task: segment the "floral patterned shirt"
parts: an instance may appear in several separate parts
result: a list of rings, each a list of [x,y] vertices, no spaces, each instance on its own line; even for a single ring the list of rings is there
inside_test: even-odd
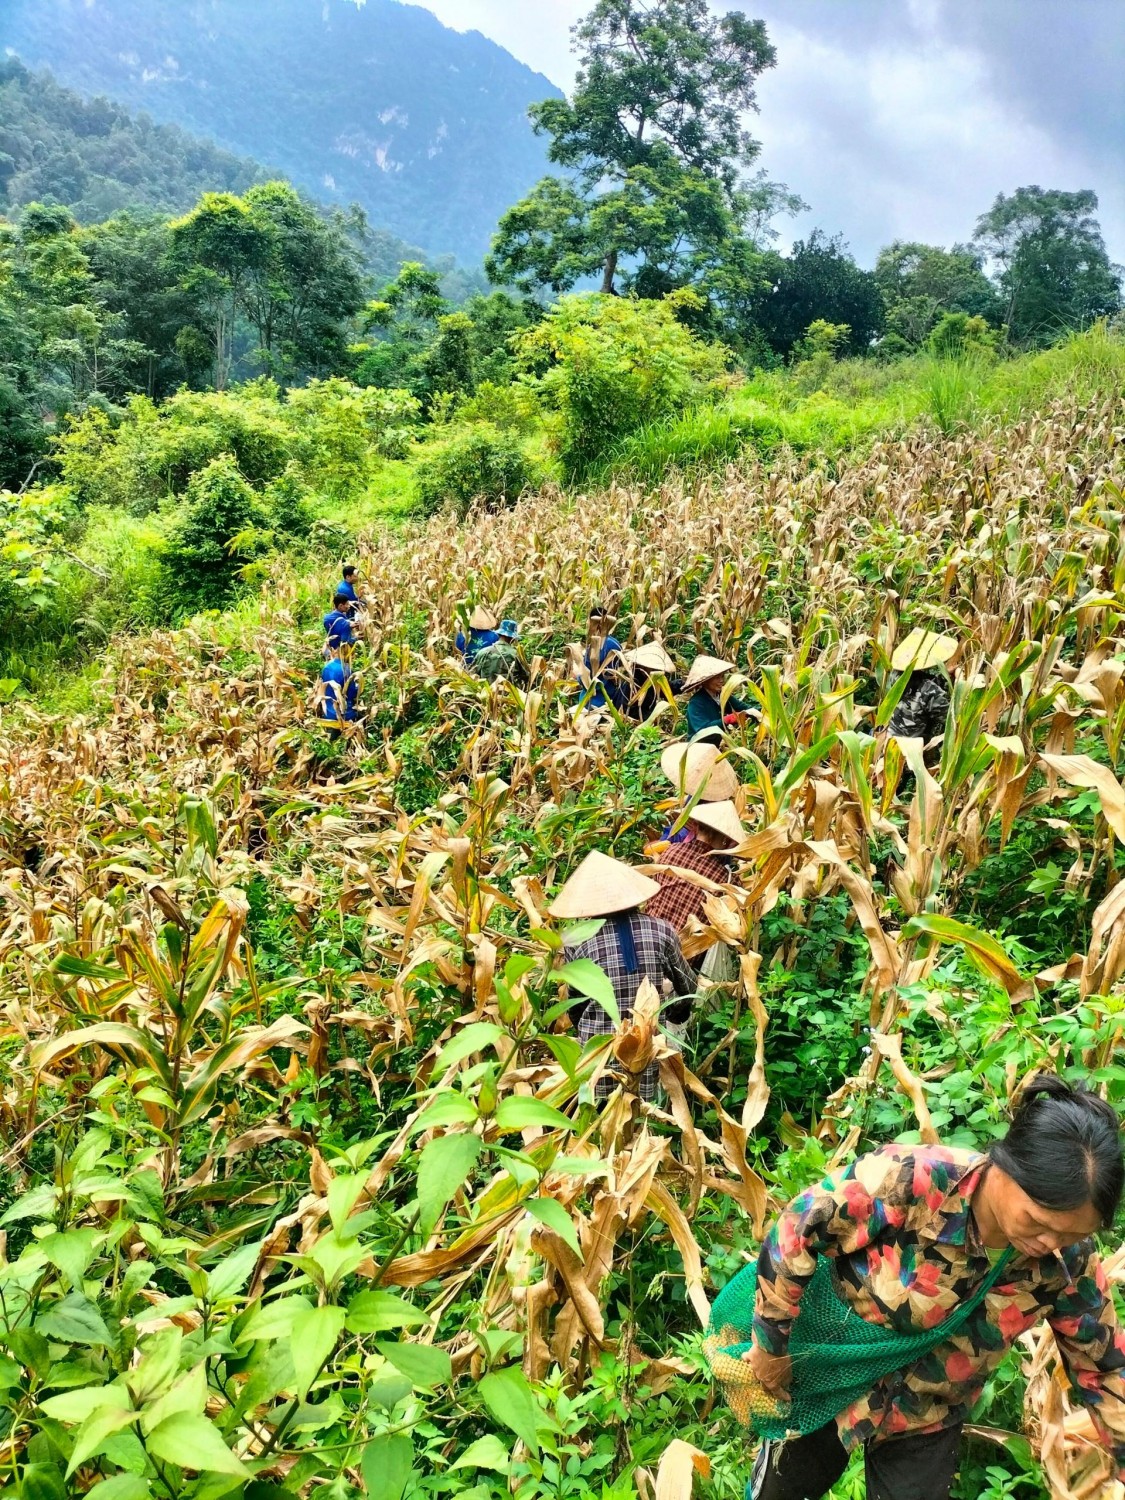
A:
[[[820,1254],[833,1257],[843,1297],[868,1321],[908,1334],[930,1329],[976,1289],[989,1271],[989,1259],[969,1207],[987,1160],[977,1153],[951,1148],[890,1145],[865,1156],[797,1197],[770,1228],[759,1256],[754,1338],[763,1349],[779,1355],[786,1353],[791,1324]],[[1093,1242],[1087,1239],[1053,1256],[1037,1259],[1016,1255],[963,1328],[912,1365],[880,1381],[869,1395],[841,1412],[836,1420],[845,1448],[910,1432],[932,1432],[966,1421],[988,1378],[1017,1337],[1044,1319],[1050,1324],[1076,1397],[1086,1405],[1107,1449],[1113,1454],[1119,1477],[1125,1479],[1125,1341]]]

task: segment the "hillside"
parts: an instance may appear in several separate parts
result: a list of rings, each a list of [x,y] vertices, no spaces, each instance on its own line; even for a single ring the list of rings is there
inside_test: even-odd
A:
[[[0,64],[0,210],[15,211],[30,201],[64,203],[81,223],[97,222],[123,210],[151,210],[182,214],[206,191],[243,192],[254,183],[268,180],[271,174],[257,162],[231,154],[172,125],[159,125],[103,98],[86,99],[60,85],[47,73],[32,73],[14,58]]]
[[[369,0],[360,9],[349,0],[270,0],[268,7],[245,0],[216,0],[194,5],[165,0],[6,0],[0,41],[32,67],[49,67],[68,86],[108,97],[217,141],[226,149],[270,163],[319,200],[362,203],[372,222],[436,254],[451,252],[470,264],[483,258],[498,217],[542,175],[546,157],[526,118],[527,105],[558,91],[479,33],[455,34],[422,9],[388,0]]]
[[[370,621],[359,649],[367,733],[330,743],[307,709],[336,561],[322,553],[277,557],[264,592],[177,631],[143,632],[108,649],[82,718],[13,711],[0,728],[0,943],[7,1302],[25,1296],[31,1330],[8,1338],[12,1445],[45,1493],[62,1494],[68,1454],[76,1492],[107,1479],[119,1494],[320,1494],[509,1496],[646,1496],[673,1434],[709,1455],[702,1500],[737,1500],[746,1484],[747,1438],[708,1380],[697,1336],[716,1292],[757,1252],[767,1218],[797,1190],[860,1151],[893,1139],[983,1147],[1002,1130],[1013,1083],[1041,1068],[1094,1079],[1120,1109],[1121,839],[1121,385],[1079,343],[1056,360],[1062,382],[1017,410],[944,435],[925,424],[854,453],[746,454],[716,480],[629,494],[532,495],[511,510],[377,531],[358,545]],[[748,840],[693,935],[734,949],[735,978],[703,989],[680,1053],[642,1013],[584,1048],[567,1027],[559,986],[598,994],[595,974],[559,971],[560,926],[545,908],[590,849],[633,861],[679,806],[658,759],[683,722],[670,702],[648,726],[583,719],[561,658],[595,600],[608,602],[629,645],[658,627],[681,668],[702,650],[734,660],[752,710],[726,740]],[[1051,1494],[1095,1493],[1109,1459],[1086,1441],[1046,1331],[1032,1334],[1038,1359],[1011,1348],[978,1405],[955,1496],[1046,1495],[1022,1424],[1026,1368],[1030,1439],[1050,1451]],[[945,749],[925,765],[919,742],[886,740],[891,647],[920,624],[956,641]],[[532,691],[481,681],[450,650],[468,592],[524,622]],[[642,1103],[637,1078],[650,1060],[659,1067],[667,1107]],[[602,1102],[592,1085],[609,1068],[619,1086]]]

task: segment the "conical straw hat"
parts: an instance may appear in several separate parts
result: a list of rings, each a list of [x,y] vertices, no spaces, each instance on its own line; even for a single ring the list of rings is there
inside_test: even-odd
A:
[[[636,907],[659,892],[659,885],[630,866],[597,851],[592,851],[566,882],[548,911],[556,918],[573,919],[606,916]]]
[[[676,672],[676,663],[658,642],[651,642],[623,653],[624,659],[629,665],[638,666],[648,671],[669,674]]]
[[[495,630],[498,623],[497,616],[483,606],[477,605],[469,616],[469,625],[471,629],[480,630]]]
[[[707,655],[703,655],[696,658],[683,685],[682,691],[686,692],[699,687],[704,683],[727,672],[735,670],[735,663]]]
[[[956,652],[958,644],[953,637],[915,627],[896,648],[892,657],[892,668],[899,673],[908,669],[923,670],[946,663]]]
[[[689,819],[723,835],[736,845],[742,843],[748,835],[738,815],[733,800],[699,803],[689,814]]]
[[[732,798],[738,786],[738,779],[735,771],[727,760],[721,758],[719,748],[711,744],[680,742],[668,746],[661,756],[661,766],[664,774],[676,789],[693,798],[702,785],[702,800],[708,802],[721,802]]]

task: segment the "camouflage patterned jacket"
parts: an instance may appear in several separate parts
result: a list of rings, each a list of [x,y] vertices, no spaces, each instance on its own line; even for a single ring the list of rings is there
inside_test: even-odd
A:
[[[943,677],[935,671],[915,672],[890,719],[887,726],[890,734],[901,737],[917,736],[927,743],[944,733],[950,698],[948,688]]]
[[[954,1148],[891,1145],[867,1155],[795,1198],[769,1231],[760,1254],[753,1337],[763,1349],[775,1354],[786,1353],[790,1327],[820,1254],[833,1257],[843,1296],[864,1319],[907,1335],[929,1329],[976,1288],[989,1271],[989,1254],[979,1239],[969,1205],[986,1162],[978,1153]],[[911,1366],[879,1381],[869,1395],[840,1413],[836,1422],[845,1448],[909,1432],[931,1432],[964,1423],[988,1379],[1017,1337],[1045,1319],[1051,1326],[1076,1399],[1085,1404],[1121,1478],[1125,1478],[1125,1336],[1118,1329],[1113,1302],[1092,1240],[1087,1239],[1054,1256],[1034,1260],[1016,1255],[978,1309],[957,1332]]]

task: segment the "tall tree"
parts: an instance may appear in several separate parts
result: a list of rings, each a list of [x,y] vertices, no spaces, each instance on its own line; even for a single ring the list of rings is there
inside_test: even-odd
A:
[[[759,298],[756,309],[757,321],[774,352],[788,356],[815,320],[848,327],[849,333],[841,352],[861,355],[883,328],[885,315],[882,295],[873,273],[860,269],[840,236],[830,237],[816,229],[807,240],[795,242],[789,257],[770,256],[768,290]]]
[[[984,254],[974,246],[956,245],[950,250],[917,242],[896,241],[878,252],[874,275],[886,304],[886,329],[912,348],[921,347],[946,313],[961,313],[999,325],[1003,309],[999,295],[983,269]]]
[[[989,211],[979,218],[973,243],[997,268],[999,286],[1005,301],[1004,323],[1013,342],[1025,344],[1047,344],[1067,330],[1085,327],[1097,318],[1117,311],[1122,306],[1122,270],[1110,262],[1096,215],[1099,200],[1092,190],[1068,192],[1032,186],[1018,188],[1011,196],[999,194]]]
[[[777,59],[763,24],[735,11],[716,18],[704,0],[600,0],[573,32],[580,61],[573,97],[543,101],[530,111],[536,131],[551,136],[550,159],[572,175],[546,178],[503,217],[486,268],[494,281],[561,292],[592,275],[600,275],[603,293],[616,293],[619,279],[628,287],[657,296],[693,278],[699,259],[714,259],[719,248],[742,233],[756,211],[743,176],[761,150],[742,125],[746,111],[756,108],[756,80]]]

